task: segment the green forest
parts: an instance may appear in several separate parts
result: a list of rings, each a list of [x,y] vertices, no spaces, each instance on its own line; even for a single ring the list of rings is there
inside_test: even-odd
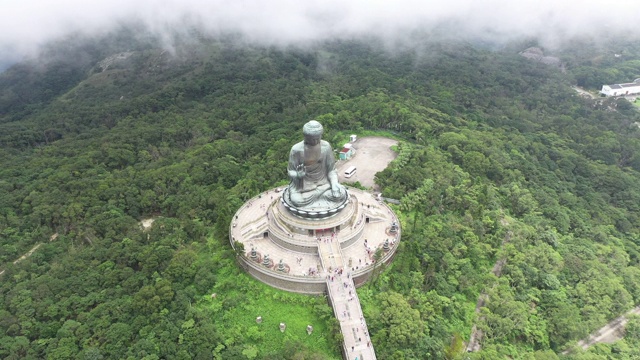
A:
[[[286,293],[264,285],[243,272],[227,239],[230,219],[243,202],[265,190],[287,184],[287,157],[305,122],[315,118],[325,126],[325,138],[336,147],[350,134],[374,134],[398,138],[397,158],[375,178],[386,197],[401,200],[394,208],[402,221],[403,235],[395,260],[376,279],[358,290],[378,359],[640,359],[640,319],[631,318],[623,340],[582,350],[575,347],[578,341],[640,303],[640,129],[640,111],[629,100],[598,97],[600,85],[640,79],[640,40],[578,38],[544,52],[561,59],[562,68],[527,59],[518,53],[531,46],[543,46],[531,38],[500,45],[418,36],[395,48],[377,39],[330,40],[299,46],[271,46],[254,43],[234,33],[211,38],[196,31],[176,37],[172,49],[140,29],[123,27],[99,38],[70,37],[47,45],[40,57],[15,64],[0,75],[0,359],[340,359],[341,336],[326,298]],[[484,333],[479,352],[464,352],[474,324]],[[574,84],[592,92],[594,99],[578,95]],[[481,293],[487,297],[478,314],[474,309]],[[139,225],[143,219],[156,219],[148,230]],[[280,320],[289,324],[285,334],[276,329]],[[303,329],[308,323],[316,329],[310,336]],[[13,263],[36,246],[31,256]]]

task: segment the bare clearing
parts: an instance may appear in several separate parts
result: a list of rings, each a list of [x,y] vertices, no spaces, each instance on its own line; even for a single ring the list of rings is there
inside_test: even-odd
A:
[[[155,220],[155,218],[149,218],[147,219],[143,219],[140,223],[143,228],[145,230],[151,227],[151,226]]]
[[[376,190],[374,180],[375,174],[385,169],[391,161],[398,156],[390,147],[398,144],[398,140],[382,137],[363,137],[352,143],[357,152],[351,159],[344,161],[339,161],[336,165],[340,183],[354,183],[357,181],[365,187]],[[344,178],[344,171],[350,166],[355,166],[357,170],[355,174],[349,178]]]

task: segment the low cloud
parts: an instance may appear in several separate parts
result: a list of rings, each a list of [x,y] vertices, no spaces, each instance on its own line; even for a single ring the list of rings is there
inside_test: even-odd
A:
[[[62,0],[51,2],[28,0],[0,0],[0,63],[32,54],[43,44],[70,33],[79,31],[91,35],[106,32],[115,24],[132,20],[144,23],[149,28],[161,35],[195,23],[213,34],[230,31],[241,32],[252,40],[273,43],[299,43],[336,37],[345,38],[371,35],[393,39],[415,30],[428,31],[444,27],[455,36],[469,34],[480,37],[506,39],[524,36],[535,36],[551,44],[581,34],[594,35],[612,32],[636,36],[640,3],[636,0],[620,0],[613,2],[598,0],[520,0],[449,0],[445,1],[403,0],[390,1],[376,0],[157,0],[112,0],[106,1]]]

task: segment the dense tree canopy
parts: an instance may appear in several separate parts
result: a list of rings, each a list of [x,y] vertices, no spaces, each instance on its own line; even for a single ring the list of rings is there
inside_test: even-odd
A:
[[[359,289],[375,347],[382,359],[460,358],[473,324],[483,331],[482,350],[469,358],[555,359],[567,347],[640,301],[640,234],[636,225],[640,219],[640,146],[637,111],[624,100],[582,98],[569,87],[575,83],[593,90],[603,83],[640,78],[639,43],[610,41],[607,48],[584,40],[558,50],[567,72],[519,57],[518,51],[531,44],[515,43],[496,51],[460,42],[421,41],[414,47],[391,52],[376,41],[333,41],[298,49],[243,45],[235,36],[181,42],[173,53],[162,50],[153,37],[131,39],[129,28],[101,40],[72,39],[65,47],[50,47],[47,61],[19,64],[0,74],[0,259],[4,272],[0,286],[0,354],[3,358],[234,359],[322,359],[339,357],[335,321],[324,299],[299,297],[271,290],[241,274],[227,240],[228,221],[242,202],[264,190],[286,183],[286,155],[303,123],[315,117],[325,125],[327,139],[339,144],[346,132],[386,134],[399,138],[398,158],[375,178],[387,197],[399,199],[404,235],[394,263],[383,271],[373,286]],[[257,309],[299,306],[299,314],[320,321],[317,341],[276,337],[242,316]],[[566,356],[577,359],[624,359],[637,357],[638,335],[617,343]],[[36,245],[41,245],[27,260],[11,263]],[[155,217],[153,226],[144,232],[138,221]],[[486,293],[486,301],[477,314],[474,309],[479,294]]]

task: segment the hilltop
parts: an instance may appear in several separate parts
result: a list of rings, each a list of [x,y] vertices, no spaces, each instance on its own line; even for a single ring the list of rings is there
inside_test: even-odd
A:
[[[640,77],[640,43],[613,40],[605,47],[582,38],[571,46],[543,52],[560,60],[566,71],[522,57],[519,52],[539,44],[528,40],[493,49],[462,41],[423,40],[413,46],[394,48],[374,39],[335,40],[295,47],[262,46],[233,35],[211,38],[195,34],[167,48],[160,40],[126,28],[99,39],[73,38],[50,45],[40,58],[14,65],[0,75],[0,271],[0,355],[4,358],[116,358],[339,359],[334,319],[324,299],[292,295],[265,288],[242,273],[227,240],[230,219],[244,201],[265,190],[286,184],[287,153],[305,122],[316,118],[328,129],[324,137],[336,147],[345,143],[345,134],[392,136],[399,140],[398,157],[375,178],[386,197],[397,199],[404,235],[396,260],[373,283],[358,290],[379,358],[458,358],[474,324],[484,332],[481,351],[467,355],[471,358],[553,358],[592,331],[640,303],[640,233],[636,225],[640,219],[640,168],[639,113],[625,100],[583,98],[570,87],[577,85],[593,90],[604,84]],[[319,323],[317,338],[276,335],[255,325],[256,308]],[[590,350],[592,358],[640,356],[637,335]],[[474,307],[482,292],[487,296],[477,315]],[[153,225],[145,231],[138,222],[154,217]],[[41,242],[30,258],[12,263]],[[499,276],[490,273],[497,260],[503,261]]]

